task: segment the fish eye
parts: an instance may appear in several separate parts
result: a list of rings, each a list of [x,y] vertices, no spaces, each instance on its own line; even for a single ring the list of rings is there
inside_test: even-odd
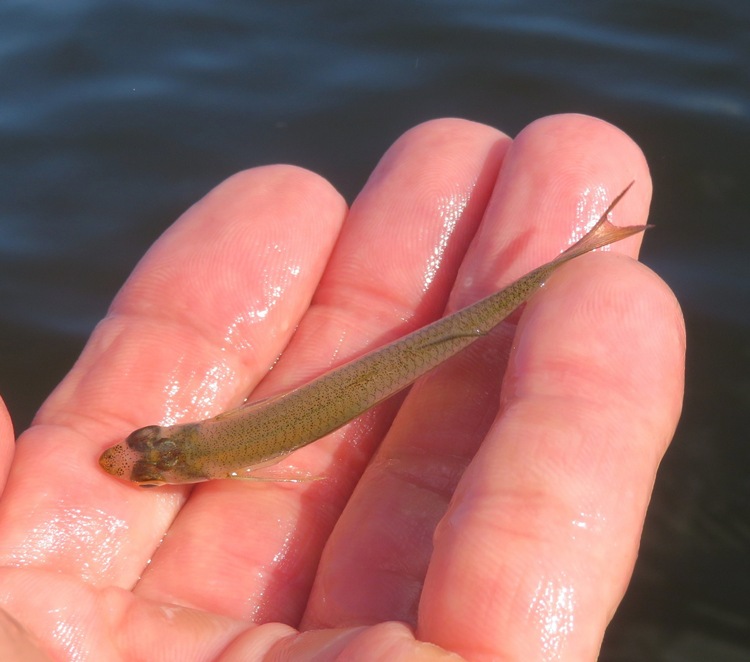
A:
[[[142,486],[154,487],[164,483],[162,472],[154,463],[141,459],[134,463],[130,476],[130,480]]]
[[[126,438],[126,442],[129,447],[137,452],[144,453],[148,451],[153,447],[155,443],[159,443],[159,441],[154,442],[158,437],[161,431],[161,427],[152,425],[137,429]]]

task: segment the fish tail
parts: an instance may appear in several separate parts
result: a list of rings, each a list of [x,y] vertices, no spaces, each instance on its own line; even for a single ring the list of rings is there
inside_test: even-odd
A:
[[[621,227],[613,225],[607,218],[610,213],[635,182],[631,182],[620,194],[616,196],[590,231],[578,241],[563,252],[552,263],[557,265],[596,249],[608,245],[644,231],[650,225],[642,225]]]

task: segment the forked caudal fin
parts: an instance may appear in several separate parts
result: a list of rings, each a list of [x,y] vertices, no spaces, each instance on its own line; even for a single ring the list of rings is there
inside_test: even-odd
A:
[[[552,262],[556,264],[562,263],[596,249],[616,242],[641,232],[652,226],[646,225],[619,227],[609,222],[607,218],[609,214],[635,182],[631,182],[620,194],[616,196],[591,230],[578,241],[563,252]]]

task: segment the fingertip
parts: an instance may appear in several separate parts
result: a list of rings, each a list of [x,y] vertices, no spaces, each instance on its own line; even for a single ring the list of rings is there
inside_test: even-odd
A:
[[[4,443],[8,440],[13,441],[14,431],[12,420],[9,412],[2,398],[0,396],[0,439]]]
[[[446,117],[427,120],[416,125],[403,133],[394,144],[398,144],[403,140],[413,141],[426,139],[431,141],[440,140],[454,140],[463,136],[471,137],[474,142],[481,137],[488,139],[493,139],[509,140],[508,135],[494,127],[478,122],[462,118],[452,117]]]
[[[8,410],[1,397],[0,399],[0,492],[4,488],[10,468],[11,461],[13,457],[15,445],[13,424]]]
[[[292,200],[302,199],[346,212],[346,203],[343,197],[331,183],[319,174],[299,166],[287,164],[271,164],[242,170],[232,175],[213,188],[198,204],[209,201],[213,204],[220,197],[221,204],[230,203],[241,208],[247,204],[251,205],[247,211],[252,211],[252,205],[259,190],[270,199],[285,199],[291,196]]]
[[[503,391],[504,402],[529,395],[562,397],[567,394],[600,403],[607,410],[613,402],[614,409],[633,425],[640,419],[644,441],[650,439],[642,448],[647,454],[656,453],[656,463],[671,440],[681,411],[684,382],[685,328],[679,303],[668,285],[648,267],[624,255],[595,253],[574,261],[558,271],[528,305],[519,323],[516,346],[510,360]],[[638,412],[637,419],[628,416],[627,411]]]
[[[633,189],[628,195],[621,208],[630,209],[638,208],[643,210],[638,216],[640,220],[631,218],[627,224],[641,224],[645,221],[652,194],[652,184],[648,164],[641,148],[627,133],[610,123],[597,118],[581,114],[570,113],[547,116],[530,123],[515,137],[512,153],[529,154],[529,158],[523,159],[523,169],[533,181],[537,191],[544,182],[548,197],[563,199],[582,186],[587,186],[594,182],[602,182],[612,189],[608,191],[608,199],[612,198],[631,182],[635,182]]]

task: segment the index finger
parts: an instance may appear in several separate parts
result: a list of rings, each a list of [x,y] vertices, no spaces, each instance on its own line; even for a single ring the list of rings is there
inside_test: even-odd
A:
[[[4,564],[44,566],[83,577],[89,581],[132,585],[178,510],[186,489],[165,489],[157,495],[127,489],[98,469],[97,454],[136,428],[159,421],[166,423],[209,416],[240,403],[282,351],[311,298],[347,209],[341,197],[322,179],[298,168],[276,166],[244,172],[227,180],[189,210],[152,247],[114,301],[107,317],[98,325],[76,365],[42,407],[31,428],[19,437],[15,459],[0,506],[0,558]]]

